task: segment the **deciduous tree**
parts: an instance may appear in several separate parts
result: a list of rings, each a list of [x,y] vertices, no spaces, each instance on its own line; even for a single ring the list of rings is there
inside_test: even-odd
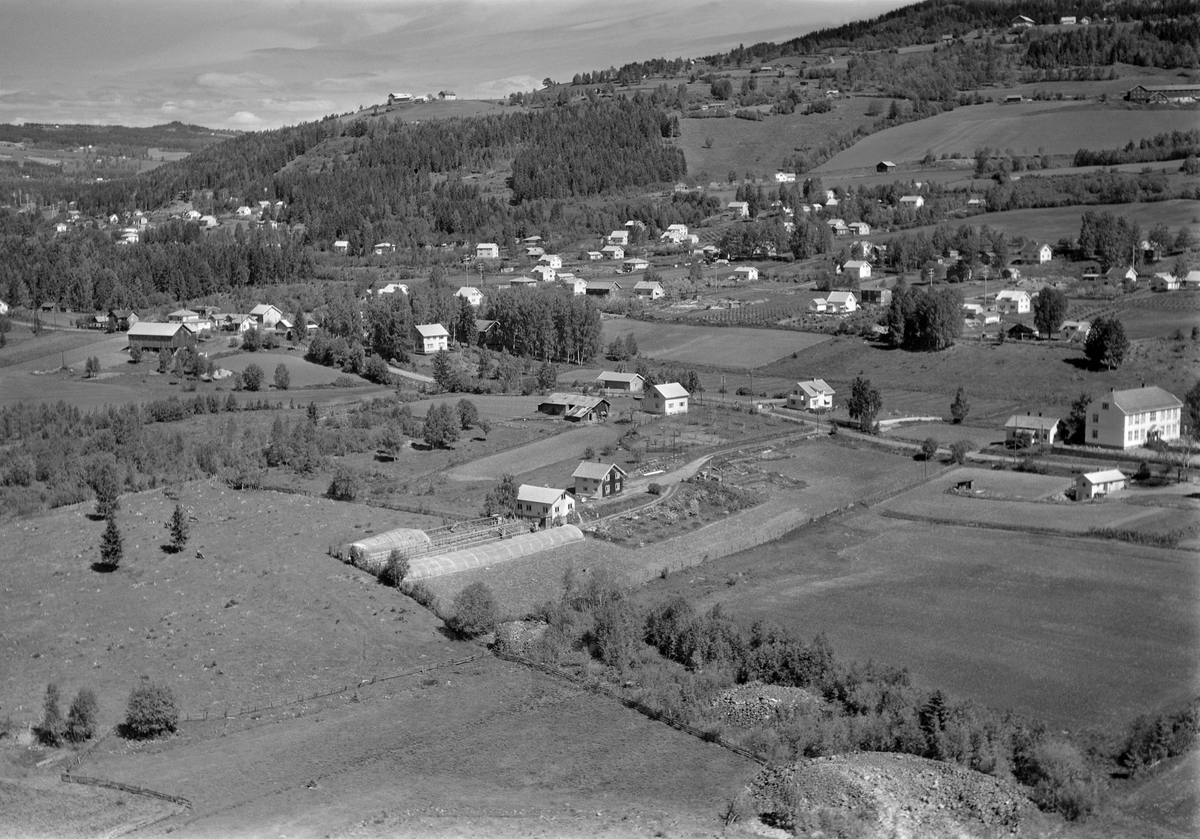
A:
[[[464,588],[453,600],[454,613],[447,622],[450,629],[457,633],[466,637],[473,637],[490,632],[495,628],[498,616],[498,609],[495,598],[490,588],[482,582],[475,582]]]
[[[880,393],[871,383],[869,379],[858,376],[852,381],[851,395],[847,403],[847,407],[850,418],[858,422],[861,430],[866,433],[877,433],[876,418],[882,406],[882,401]]]
[[[275,368],[274,375],[274,385],[277,390],[287,390],[290,386],[290,373],[285,363],[281,363]]]
[[[1129,346],[1129,342],[1126,336],[1123,324],[1116,316],[1109,317],[1101,316],[1094,321],[1085,343],[1085,354],[1095,364],[1105,366],[1108,370],[1118,369],[1123,362]]]
[[[1059,329],[1066,318],[1069,305],[1066,295],[1058,289],[1047,287],[1041,290],[1034,305],[1034,322],[1040,332],[1047,337],[1053,337],[1053,333]]]

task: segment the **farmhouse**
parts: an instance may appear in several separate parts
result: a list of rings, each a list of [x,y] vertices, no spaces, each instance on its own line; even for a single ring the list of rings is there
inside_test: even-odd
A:
[[[1031,340],[1039,337],[1037,330],[1023,323],[1016,323],[1009,328],[1005,333],[1008,339],[1015,340]]]
[[[1076,16],[1061,16],[1060,19],[1060,25],[1076,25],[1077,21]]]
[[[964,303],[962,307],[964,313],[964,317],[969,320],[973,320],[982,314],[983,310],[983,306],[975,303]]]
[[[779,183],[796,183],[796,174],[787,172],[776,172],[774,176],[775,181]]]
[[[1030,414],[1022,415],[1013,415],[1005,422],[1005,442],[1007,446],[1019,448],[1034,444],[1053,445],[1058,429],[1059,419],[1050,417],[1043,417],[1040,413],[1035,417]]]
[[[1150,279],[1150,287],[1153,291],[1160,292],[1166,292],[1178,290],[1180,286],[1179,280],[1172,274],[1168,272],[1158,272]]]
[[[860,290],[859,296],[861,304],[866,305],[875,305],[888,306],[891,304],[893,293],[891,289],[883,288],[865,288]]]
[[[556,269],[548,265],[539,265],[534,266],[529,273],[535,274],[538,281],[545,282],[553,282],[557,275]]]
[[[1044,264],[1052,260],[1053,254],[1051,247],[1047,244],[1029,243],[1022,249],[1020,253],[1022,261],[1028,264]]]
[[[601,498],[613,496],[622,492],[628,474],[617,464],[609,464],[590,461],[580,462],[573,474],[574,484],[574,493],[577,498]]]
[[[1099,400],[1099,406],[1092,404],[1085,423],[1085,439],[1087,444],[1120,449],[1142,446],[1155,441],[1172,441],[1181,436],[1181,400],[1158,386],[1143,387],[1118,391],[1112,390]]]
[[[899,200],[899,206],[907,208],[914,209],[923,207],[925,203],[924,197],[919,195],[904,195]]]
[[[536,522],[539,528],[561,525],[575,509],[575,499],[567,490],[531,485],[521,485],[518,490],[515,512],[518,517]]]
[[[863,260],[849,260],[840,267],[839,272],[860,279],[869,279],[871,275],[871,268],[870,263]]]
[[[259,304],[253,308],[249,314],[256,320],[259,325],[265,328],[272,328],[282,319],[283,313],[275,306],[268,304]]]
[[[1180,279],[1180,285],[1182,289],[1189,290],[1200,290],[1200,270],[1194,269],[1188,272],[1184,277]]]
[[[349,247],[349,240],[335,240],[332,246],[334,252],[340,254],[344,254],[348,253]]]
[[[757,281],[759,278],[759,272],[757,267],[751,266],[740,266],[734,269],[733,274],[734,281]]]
[[[689,392],[678,383],[672,382],[652,386],[647,390],[643,399],[642,410],[667,416],[688,412]]]
[[[499,247],[497,243],[477,243],[475,250],[475,257],[478,259],[495,259],[499,258]]]
[[[1091,330],[1091,325],[1089,321],[1081,320],[1069,320],[1063,322],[1060,328],[1060,333],[1065,340],[1072,341],[1085,341]]]
[[[610,245],[603,247],[599,253],[608,259],[617,260],[623,260],[625,257],[625,251],[623,247],[616,245]]]
[[[585,257],[587,261],[600,261],[604,256],[601,251],[585,251]],[[623,251],[622,256],[623,258]]]
[[[395,252],[395,244],[388,242],[382,242],[374,244],[373,248],[373,255],[382,255]]]
[[[605,371],[600,373],[596,380],[599,387],[609,394],[637,394],[642,393],[644,385],[644,379],[641,374]]]
[[[257,321],[253,316],[248,313],[227,313],[222,316],[219,321],[220,327],[223,331],[232,331],[238,333],[243,333],[253,328],[257,328]]]
[[[1005,289],[998,293],[996,299],[996,305],[999,311],[1008,314],[1023,314],[1030,312],[1031,302],[1030,296],[1027,291],[1016,289]]]
[[[590,281],[586,283],[585,294],[588,296],[605,297],[615,297],[619,295],[622,289],[621,285],[617,282],[613,281]]]
[[[832,409],[835,392],[823,379],[815,379],[806,381],[798,382],[787,398],[787,407],[804,410],[816,411]]]
[[[1132,267],[1123,268],[1115,267],[1105,272],[1103,276],[1107,282],[1122,284],[1126,282],[1136,284],[1138,277],[1137,271]]]
[[[897,168],[895,163],[890,161],[879,161],[876,166],[876,171],[879,173],[885,173],[894,171]]]
[[[858,302],[853,292],[845,291],[833,291],[822,297],[813,298],[809,306],[810,310],[819,313],[850,313],[858,310]]]
[[[1120,470],[1110,469],[1077,475],[1075,483],[1075,501],[1090,500],[1097,497],[1106,495],[1114,491],[1125,489],[1127,484],[1127,478]]]
[[[651,300],[656,300],[661,299],[664,295],[664,290],[661,283],[654,281],[642,281],[635,284],[633,288],[634,294],[640,298]]]
[[[483,302],[483,296],[479,289],[473,286],[462,286],[455,292],[455,296],[466,300],[473,307],[479,307]]]
[[[860,236],[865,236],[870,235],[871,231],[870,225],[865,222],[858,221],[860,222],[851,222],[846,225],[849,230],[855,235]]]
[[[1170,85],[1156,86],[1138,85],[1128,91],[1126,95],[1127,100],[1135,102],[1185,102],[1200,99],[1200,85],[1193,84],[1191,85]]]
[[[539,258],[546,253],[545,252],[544,248],[538,245],[532,245],[524,247],[524,253],[527,257],[534,258]]]
[[[392,294],[399,292],[407,295],[409,291],[407,284],[393,282],[389,282],[378,287],[375,292],[377,296]]]
[[[182,323],[154,323],[140,322],[131,326],[127,333],[129,348],[155,352],[165,349],[172,350],[186,345],[191,338],[192,334]]]
[[[1015,28],[1026,28],[1034,26],[1034,21],[1029,17],[1022,15],[1018,15],[1011,21],[1011,26]]]
[[[740,201],[734,201],[727,204],[726,209],[732,213],[736,218],[747,218],[750,214],[749,206],[748,202]]]
[[[624,273],[634,273],[640,271],[645,271],[649,266],[649,262],[643,259],[634,257],[624,260],[622,264]]]
[[[388,105],[404,103],[409,103],[413,101],[413,95],[406,93],[389,93],[388,98]]]
[[[539,264],[555,269],[561,269],[563,266],[563,262],[561,256],[556,254],[544,254],[538,259]]]
[[[623,230],[613,230],[608,236],[606,241],[608,245],[624,247],[629,245],[630,231],[627,229]]]
[[[131,309],[111,309],[108,313],[109,327],[115,331],[126,331],[134,325],[139,322],[140,319],[136,311]],[[0,301],[0,314],[7,314],[7,306]]]
[[[572,275],[564,274],[560,274],[555,281],[559,284],[571,289],[573,295],[577,296],[586,294],[587,281]]]
[[[592,422],[608,417],[611,405],[605,398],[577,394],[556,392],[549,395],[538,404],[539,412],[577,422],[581,421]]]
[[[835,238],[845,237],[851,235],[851,230],[845,223],[843,219],[837,218],[826,220],[826,224],[830,227],[832,233]]]
[[[173,323],[198,323],[201,319],[201,315],[197,312],[187,309],[180,309],[172,312],[167,315],[168,322]]]
[[[448,341],[449,335],[446,329],[440,324],[424,324],[416,326],[417,338],[415,352],[422,354],[431,354],[448,349]]]

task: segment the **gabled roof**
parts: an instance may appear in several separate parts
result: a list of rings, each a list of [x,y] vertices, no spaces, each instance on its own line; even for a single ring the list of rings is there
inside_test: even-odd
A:
[[[634,285],[634,291],[643,290],[652,291],[656,288],[661,291],[662,287],[661,283],[654,281],[640,281]]]
[[[996,297],[997,301],[1002,300],[1017,300],[1023,297],[1028,298],[1031,296],[1026,291],[1018,289],[1005,289],[998,293]]]
[[[475,327],[478,332],[487,332],[496,326],[497,322],[496,320],[484,319],[475,319]]]
[[[481,294],[478,288],[471,286],[462,286],[455,292],[456,296],[465,296]]]
[[[555,504],[566,494],[566,490],[547,487],[522,484],[518,490],[517,501],[551,505]]]
[[[181,309],[171,312],[167,317],[190,318],[198,318],[200,317],[199,313],[188,309]]]
[[[666,399],[681,398],[689,397],[689,393],[683,386],[676,382],[655,385],[650,388],[651,391],[656,393],[661,397]]]
[[[834,395],[836,391],[821,379],[815,379],[796,383],[798,388],[804,391],[808,396],[813,397],[824,395]]]
[[[627,476],[627,472],[618,465],[614,463],[604,463],[592,461],[582,461],[573,473],[572,477],[579,477],[587,479],[602,480],[607,477],[609,473],[615,470],[623,476]]]
[[[1118,469],[1109,469],[1086,473],[1081,476],[1085,482],[1092,484],[1106,483],[1127,480],[1127,476]]]
[[[141,321],[129,328],[127,335],[140,337],[145,336],[172,337],[185,326],[180,323],[154,323]]]
[[[843,264],[843,269],[857,270],[860,269],[864,266],[869,266],[869,263],[863,260],[850,260]]]
[[[1107,397],[1117,408],[1127,413],[1175,408],[1182,407],[1182,402],[1172,394],[1157,386],[1144,387],[1110,392]]]
[[[637,373],[627,373],[604,371],[597,377],[597,381],[615,381],[631,383],[636,380],[643,380],[643,377]]]
[[[1053,428],[1059,423],[1059,419],[1054,417],[1050,417],[1026,415],[1013,415],[1005,423],[1005,428],[1048,430]]]
[[[256,316],[264,315],[273,309],[278,312],[280,311],[278,308],[270,304],[259,304],[254,307],[249,314]]]
[[[448,331],[439,323],[437,324],[422,324],[415,327],[418,332],[423,338],[441,337],[448,337]]]
[[[828,294],[826,298],[828,303],[843,305],[847,304],[851,300],[856,300],[855,296],[852,292],[846,291],[833,291]]]
[[[588,290],[608,291],[609,292],[619,290],[623,287],[618,282],[612,281],[588,281],[587,286]]]

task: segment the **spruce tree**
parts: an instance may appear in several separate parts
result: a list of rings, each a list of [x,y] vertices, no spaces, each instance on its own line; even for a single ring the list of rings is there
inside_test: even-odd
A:
[[[180,552],[185,546],[189,536],[189,525],[188,518],[181,504],[176,504],[171,517],[166,526],[170,535],[170,547],[173,552]]]
[[[110,515],[107,520],[107,524],[102,536],[100,548],[102,563],[106,566],[115,570],[119,565],[123,557],[123,539],[116,523],[115,516]]]

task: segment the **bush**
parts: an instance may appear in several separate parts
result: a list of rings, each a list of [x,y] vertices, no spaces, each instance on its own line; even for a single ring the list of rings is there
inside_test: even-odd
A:
[[[389,554],[387,562],[380,575],[380,580],[386,585],[399,588],[410,571],[410,560],[400,549],[393,549]]]
[[[495,599],[489,587],[481,582],[469,584],[453,600],[454,613],[447,621],[448,627],[453,631],[466,637],[475,637],[493,631],[496,625],[498,611]]]
[[[258,391],[262,385],[265,377],[264,371],[256,364],[249,364],[241,374],[243,389],[251,391]]]
[[[123,727],[123,735],[131,739],[147,739],[156,737],[176,730],[179,714],[177,703],[174,694],[168,686],[152,684],[140,685],[132,691],[128,701]]]
[[[433,611],[436,612],[438,602],[436,596],[422,580],[408,585],[401,590],[407,595],[420,605]]]
[[[952,463],[961,464],[965,462],[966,455],[973,449],[973,442],[966,440],[960,440],[950,445],[950,459]]]
[[[66,722],[65,738],[74,743],[81,743],[92,737],[96,728],[96,718],[98,714],[98,703],[94,692],[87,688],[82,688],[76,695],[71,705]]]
[[[361,481],[357,471],[345,466],[339,466],[336,473],[329,486],[327,493],[328,497],[335,500],[354,501],[359,495],[361,491]]]
[[[1064,741],[1041,737],[1036,737],[1017,744],[1014,750],[1014,774],[1020,782],[1033,788],[1030,797],[1041,809],[1057,812],[1070,820],[1080,819],[1095,808],[1098,799],[1095,781],[1082,756],[1076,747]]]
[[[648,493],[656,496],[661,494],[662,490],[662,486],[657,483],[650,483],[647,489]]]

